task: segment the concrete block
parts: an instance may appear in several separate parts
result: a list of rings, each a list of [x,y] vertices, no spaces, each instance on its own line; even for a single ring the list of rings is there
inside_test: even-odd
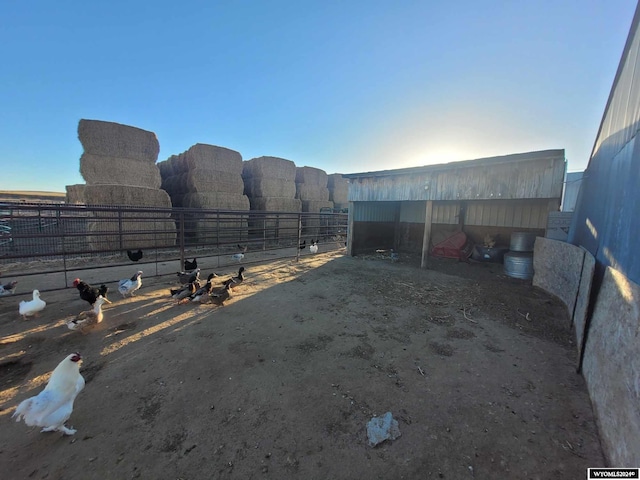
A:
[[[536,237],[534,248],[534,270],[533,285],[541,288],[559,298],[567,306],[568,317],[572,318],[580,284],[585,251],[579,247],[560,241],[540,237]]]
[[[610,465],[618,466],[627,465],[640,465],[640,344],[638,340],[640,333],[640,286],[628,280],[621,272],[608,267],[606,271],[590,323],[583,363],[583,372],[599,426],[599,431],[604,452]]]

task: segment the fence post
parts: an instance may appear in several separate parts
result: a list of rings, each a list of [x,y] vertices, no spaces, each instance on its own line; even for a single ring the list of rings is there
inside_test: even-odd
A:
[[[298,212],[298,236],[296,250],[296,262],[298,262],[300,257],[300,251],[301,251],[300,247],[302,232],[302,214]]]
[[[180,227],[179,230],[179,236],[180,258],[180,270],[181,272],[184,265],[185,259],[185,240],[184,236],[185,232],[184,233],[185,217],[184,212],[180,212],[179,217],[180,221],[179,222]]]
[[[122,210],[118,208],[118,228],[119,244],[120,254],[122,254],[123,246],[123,239],[122,218]]]

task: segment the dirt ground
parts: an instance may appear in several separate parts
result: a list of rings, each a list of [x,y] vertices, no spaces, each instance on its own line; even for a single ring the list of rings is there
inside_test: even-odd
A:
[[[42,295],[48,306],[39,318],[23,321],[17,314],[17,298],[0,298],[0,469],[3,478],[20,479],[433,479],[552,479],[585,478],[587,467],[605,466],[585,382],[575,371],[575,350],[562,304],[526,282],[504,276],[500,265],[434,260],[429,270],[420,270],[412,259],[395,263],[374,256],[351,258],[337,252],[247,265],[246,279],[225,306],[175,304],[167,294],[173,278],[143,278],[143,287],[134,298],[123,299],[114,291],[103,323],[86,335],[67,330],[63,322],[88,307],[74,288]],[[79,430],[73,437],[41,432],[9,418],[18,402],[39,392],[57,363],[74,350],[82,353],[86,386],[77,399],[68,425]],[[368,444],[366,422],[387,412],[399,422],[400,437],[373,447]]]

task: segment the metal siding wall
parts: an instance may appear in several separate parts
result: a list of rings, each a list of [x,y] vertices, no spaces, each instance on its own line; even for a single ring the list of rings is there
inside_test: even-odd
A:
[[[377,201],[375,202],[354,202],[353,213],[353,221],[358,222],[394,222],[399,209],[399,202],[383,202]]]
[[[417,223],[424,224],[425,220],[426,212],[426,202],[410,201],[412,202],[401,202],[400,207],[400,222],[413,223]]]
[[[495,200],[497,201],[488,201],[468,202],[464,221],[466,225],[524,228],[535,228],[542,229],[546,228],[548,209],[547,201],[540,201],[520,202]]]
[[[567,212],[573,212],[575,208],[584,172],[576,172],[572,173],[567,173],[562,202],[562,211]]]
[[[584,175],[568,239],[570,243],[583,246],[596,257],[596,269],[597,279],[601,279],[607,265],[620,271],[635,283],[640,283],[640,256],[637,252],[640,235],[640,189],[640,144],[636,145],[635,139],[640,129],[640,50],[640,34],[637,29],[637,18],[634,18],[634,32],[626,47],[594,147],[594,151]]]
[[[458,224],[459,202],[435,202],[433,206],[433,218],[432,223],[443,224]]]

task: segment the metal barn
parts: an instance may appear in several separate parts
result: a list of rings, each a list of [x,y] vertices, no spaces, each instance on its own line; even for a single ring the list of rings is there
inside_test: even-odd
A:
[[[496,241],[496,245],[508,246],[511,232],[531,232],[544,237],[548,214],[559,210],[566,167],[564,150],[558,149],[516,154],[404,169],[348,174],[344,175],[349,181],[349,225],[348,254],[356,255],[393,247],[394,251],[421,254],[421,266],[426,268],[429,251],[438,240],[462,230],[473,244],[482,244],[486,235],[491,235]]]

